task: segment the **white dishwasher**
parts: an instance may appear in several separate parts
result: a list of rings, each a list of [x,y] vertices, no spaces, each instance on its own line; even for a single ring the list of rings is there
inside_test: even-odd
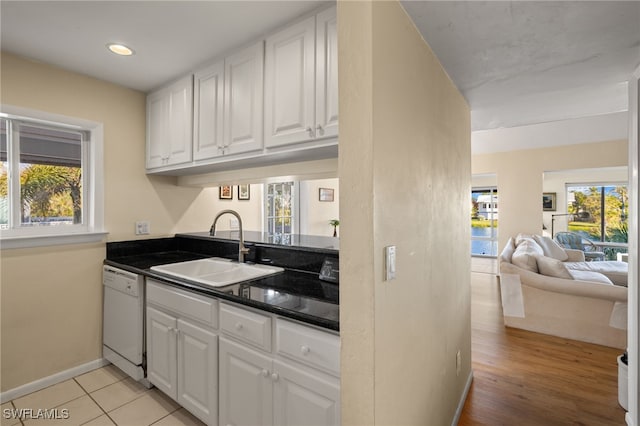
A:
[[[144,277],[106,264],[103,268],[103,287],[104,291],[103,310],[103,357],[118,367],[134,379],[148,386],[145,371],[145,355],[144,299]]]

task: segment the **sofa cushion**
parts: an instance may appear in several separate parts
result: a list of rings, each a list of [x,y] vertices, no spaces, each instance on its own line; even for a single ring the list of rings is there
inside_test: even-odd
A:
[[[628,264],[624,262],[612,261],[593,261],[591,262],[565,262],[565,264],[569,270],[591,271],[600,273],[606,276],[616,285],[627,286],[628,282]]]
[[[512,263],[520,268],[537,273],[538,269],[536,260],[536,256],[542,256],[543,252],[539,245],[531,240],[523,240],[516,248],[512,257]]]
[[[568,279],[573,279],[573,277],[568,270],[562,261],[546,256],[537,256],[536,259],[538,269],[540,274],[553,277]]]
[[[556,259],[560,261],[566,261],[569,257],[563,248],[556,242],[552,239],[546,236],[534,235],[533,238],[541,247],[543,251],[545,256],[550,257]]]
[[[595,282],[606,284],[613,285],[612,281],[604,275],[600,273],[591,271],[568,270],[574,280],[586,281],[590,281]]]

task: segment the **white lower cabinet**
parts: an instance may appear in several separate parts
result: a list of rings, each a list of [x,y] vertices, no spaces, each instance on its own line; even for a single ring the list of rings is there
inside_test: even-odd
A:
[[[218,335],[206,324],[202,324],[185,317],[181,311],[197,302],[196,306],[212,307],[217,311],[217,301],[207,299],[195,294],[191,300],[189,295],[183,292],[172,294],[172,290],[163,289],[157,284],[148,285],[147,292],[147,372],[148,380],[160,390],[172,398],[195,416],[210,426],[218,425]]]
[[[340,391],[338,379],[327,377],[322,373],[308,369],[292,366],[243,345],[222,337],[220,343],[220,424],[225,426],[264,425],[292,426],[297,425],[340,425]]]
[[[340,339],[336,334],[257,310],[165,285],[152,279],[147,279],[147,375],[150,382],[208,425],[235,426],[286,426],[313,425],[334,426],[340,424],[340,369],[339,365]]]

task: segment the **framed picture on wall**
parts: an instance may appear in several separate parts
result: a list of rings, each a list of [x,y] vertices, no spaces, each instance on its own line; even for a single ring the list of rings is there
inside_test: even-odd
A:
[[[219,188],[219,199],[233,200],[233,189],[232,185],[221,185]]]
[[[250,200],[250,186],[249,184],[246,184],[242,185],[238,185],[238,200]]]
[[[324,202],[333,202],[334,200],[334,189],[328,188],[319,188],[319,201]]]
[[[554,192],[544,192],[543,195],[542,201],[543,207],[543,211],[556,211],[556,193]]]

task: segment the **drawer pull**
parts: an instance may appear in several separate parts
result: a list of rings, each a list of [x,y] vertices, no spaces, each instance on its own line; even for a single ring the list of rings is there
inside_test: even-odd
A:
[[[263,369],[261,373],[264,378],[265,376],[265,378],[269,376],[269,371],[265,369]]]
[[[243,329],[243,324],[239,322],[235,324],[235,329],[239,331]]]
[[[279,379],[279,375],[277,373],[273,373],[272,372],[271,377],[274,382],[277,382]]]
[[[304,356],[305,356],[310,353],[310,348],[307,346],[302,346],[300,350],[301,354]]]

